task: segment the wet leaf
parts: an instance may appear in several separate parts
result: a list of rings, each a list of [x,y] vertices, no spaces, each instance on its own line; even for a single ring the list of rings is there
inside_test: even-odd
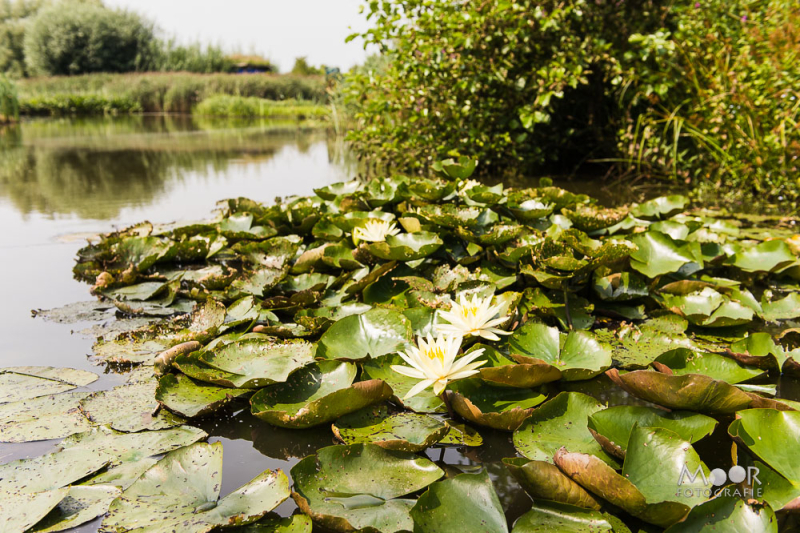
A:
[[[409,512],[416,502],[406,496],[424,488],[443,476],[443,472],[430,460],[411,453],[389,450],[370,444],[355,444],[348,446],[334,446],[320,449],[317,454],[306,457],[292,468],[291,474],[295,484],[292,496],[302,511],[311,516],[315,523],[337,530],[359,530],[371,528],[382,533],[391,533],[412,530],[414,526]]]
[[[449,431],[450,427],[441,421],[428,415],[409,413],[390,414],[385,406],[373,406],[361,410],[338,419],[333,425],[333,432],[336,437],[346,444],[372,443],[387,449],[414,452],[419,452],[439,442]]]
[[[796,455],[800,450],[800,412],[794,411],[783,412],[772,409],[748,409],[736,412],[736,419],[729,425],[728,432],[738,443],[747,447],[750,451],[769,465],[785,478],[794,483],[800,483],[800,467],[795,459]]]
[[[454,382],[450,387],[450,400],[454,411],[464,419],[479,425],[505,431],[513,431],[529,416],[535,406],[539,405],[546,399],[545,395],[536,390],[494,387],[478,378],[470,378]]]
[[[97,380],[99,376],[90,372],[66,368],[61,368],[37,366],[27,366],[23,367],[9,367],[0,369],[0,403],[13,402],[69,391],[79,387],[85,386]]]
[[[29,531],[39,533],[50,533],[67,530],[81,525],[92,520],[101,515],[106,513],[111,503],[122,492],[117,487],[98,485],[96,486],[71,486],[67,495],[58,505]]]
[[[536,501],[545,500],[590,509],[599,510],[602,506],[595,498],[578,484],[567,476],[556,466],[550,462],[540,461],[533,461],[523,458],[516,457],[503,459],[503,463],[526,492]]]
[[[385,242],[381,242],[369,244],[368,248],[371,254],[379,258],[389,261],[393,260],[402,261],[413,261],[427,257],[440,248],[444,242],[434,233],[420,231],[416,233],[406,233],[393,236],[391,235],[387,236]]]
[[[723,495],[701,504],[691,510],[686,520],[669,528],[667,533],[707,533],[725,530],[732,531],[774,533],[778,533],[778,522],[770,506],[754,506],[736,497]]]
[[[376,308],[361,314],[346,317],[333,324],[321,337],[317,353],[317,357],[329,359],[360,360],[369,357],[374,358],[403,349],[412,340],[412,329],[411,324],[402,313],[393,310]]]
[[[237,399],[249,397],[253,391],[249,389],[223,388],[204,383],[198,383],[184,375],[168,374],[160,378],[155,394],[155,399],[162,405],[173,412],[189,418],[203,416],[219,410]]]
[[[0,491],[0,521],[3,525],[5,533],[23,533],[51,512],[68,494],[69,488],[62,488],[53,490],[35,493],[11,494]]]
[[[68,392],[56,395],[47,396],[0,405],[0,442],[27,442],[61,438],[90,429],[92,424],[81,411],[80,402],[87,397],[90,393],[74,392]]]
[[[631,254],[631,267],[635,270],[650,278],[677,272],[688,274],[703,268],[702,254],[698,243],[685,243],[673,239],[668,235],[654,231],[649,231],[644,233],[634,235],[631,240],[639,248]]]
[[[84,449],[69,449],[32,458],[13,461],[0,465],[0,493],[11,493],[16,494],[41,492],[65,487],[96,472],[109,464],[112,456]]]
[[[169,453],[122,493],[111,505],[108,516],[103,521],[103,529],[114,531],[146,530],[151,531],[184,531],[197,533],[208,532],[221,526],[246,525],[256,521],[276,507],[289,496],[289,483],[285,474],[267,470],[224,498],[219,499],[222,471],[222,443],[199,443]]]
[[[307,366],[292,374],[285,383],[279,383],[262,389],[251,398],[252,411],[255,416],[276,426],[295,428],[305,428],[330,422],[342,416],[392,397],[392,390],[385,382],[376,379],[354,383],[357,367],[351,363],[332,361],[325,361]]]
[[[604,515],[594,510],[589,510],[567,505],[534,503],[530,511],[523,515],[515,522],[512,533],[580,533],[588,531],[595,532],[616,531]]]
[[[119,386],[107,391],[101,391],[94,393],[81,401],[81,407],[88,418],[96,424],[107,425],[119,431],[134,432],[167,428],[183,424],[184,420],[166,411],[160,410],[160,405],[155,397],[158,381],[151,381]]]
[[[461,474],[449,479],[433,483],[423,495],[421,495],[410,512],[414,522],[414,530],[423,533],[460,533],[467,531],[478,533],[495,533],[508,532],[505,514],[488,474],[485,471],[479,474]],[[463,504],[469,502],[468,506]]]
[[[199,361],[211,368],[220,370],[230,375],[227,379],[214,382],[236,388],[260,388],[273,383],[285,381],[292,372],[314,361],[315,345],[305,342],[293,342],[277,343],[265,340],[252,339],[230,343],[217,349],[205,351],[197,357]]]

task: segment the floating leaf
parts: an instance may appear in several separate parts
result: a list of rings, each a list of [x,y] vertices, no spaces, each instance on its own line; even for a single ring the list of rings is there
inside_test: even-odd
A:
[[[428,415],[409,413],[401,413],[390,415],[385,406],[373,406],[361,410],[338,419],[333,425],[333,431],[337,438],[346,444],[367,443],[372,443],[387,449],[414,452],[419,452],[439,442],[449,431],[450,427],[441,421]]]
[[[96,472],[109,464],[111,456],[84,449],[69,449],[28,459],[22,459],[0,465],[0,493],[11,493],[15,494],[47,491],[67,486]]]
[[[544,505],[535,502],[530,510],[515,522],[512,533],[541,533],[545,532],[564,533],[602,532],[606,531],[610,532],[617,531],[602,513],[592,510],[583,509],[569,505],[553,504]]]
[[[786,242],[776,239],[763,242],[751,248],[746,248],[739,251],[730,258],[729,262],[740,269],[746,272],[773,272],[794,263],[797,259]]]
[[[22,533],[26,531],[51,512],[68,494],[69,488],[63,488],[35,493],[11,494],[0,491],[0,521],[3,525],[4,533]]]
[[[300,509],[320,525],[341,531],[370,529],[383,533],[410,531],[415,527],[409,512],[416,501],[405,496],[422,489],[442,477],[444,473],[430,460],[411,453],[389,450],[370,444],[355,444],[348,446],[334,446],[320,449],[316,454],[303,459],[292,468],[291,473],[294,484],[294,492],[292,496]]]
[[[455,412],[467,420],[483,426],[506,431],[513,431],[529,416],[535,406],[539,405],[546,399],[545,395],[535,390],[494,387],[477,378],[471,378],[457,381],[452,384],[450,393],[452,406]]]
[[[745,446],[754,454],[760,458],[781,475],[793,483],[800,483],[800,467],[795,458],[800,449],[800,411],[783,412],[772,409],[748,409],[736,412],[736,418],[730,425],[728,429],[729,434],[739,443]]]
[[[393,236],[391,235],[387,236],[385,242],[373,243],[367,246],[371,254],[384,260],[413,261],[427,257],[441,247],[443,243],[439,236],[433,233],[420,231],[416,233],[406,233]]]
[[[169,453],[155,465],[148,470],[113,502],[102,526],[104,530],[121,531],[144,529],[155,531],[189,531],[197,533],[209,532],[221,526],[244,525],[254,522],[276,507],[289,496],[289,483],[285,474],[267,470],[224,498],[219,499],[222,469],[222,443],[199,443]]]
[[[754,506],[739,498],[732,496],[721,495],[697,506],[692,509],[684,521],[669,528],[666,533],[707,533],[721,531],[732,531],[774,533],[778,533],[778,520],[769,506]]]
[[[171,411],[178,414],[189,418],[203,416],[219,410],[236,399],[249,397],[253,391],[248,389],[237,389],[217,387],[209,384],[195,382],[190,378],[184,375],[168,374],[160,378],[155,394],[155,399],[161,404]]]
[[[595,440],[588,429],[588,418],[605,407],[590,397],[581,393],[569,392],[562,392],[533,412],[514,433],[513,438],[514,445],[521,454],[529,459],[552,463],[556,451],[563,447],[572,452],[592,454],[612,466],[616,466],[616,460],[608,455]]]
[[[90,393],[74,392],[69,392],[56,395],[40,397],[32,399],[0,405],[0,442],[27,442],[60,438],[85,431],[91,427],[91,423],[82,412],[80,408],[80,402],[87,397]]]
[[[256,339],[230,343],[217,349],[206,351],[199,355],[198,360],[210,367],[231,375],[224,381],[226,386],[238,388],[259,388],[278,382],[284,382],[291,373],[304,366],[313,362],[316,347],[312,343],[302,342],[289,342],[279,343]],[[223,384],[216,380],[215,383]]]
[[[69,391],[81,386],[85,386],[97,380],[99,376],[90,372],[66,368],[61,368],[38,366],[23,366],[19,367],[9,367],[0,369],[0,403],[13,402]]]
[[[414,521],[414,531],[421,533],[460,533],[466,531],[478,533],[508,533],[507,523],[502,506],[487,472],[476,474],[461,474],[449,479],[433,483],[424,494],[420,496],[410,513]]]
[[[183,424],[184,420],[166,411],[161,411],[159,402],[155,398],[158,381],[151,381],[119,386],[107,391],[101,391],[94,393],[81,401],[81,407],[88,418],[96,424],[106,424],[119,431],[129,432],[162,429]]]
[[[376,308],[361,314],[346,317],[336,322],[325,332],[320,340],[317,356],[323,358],[332,359],[359,360],[369,357],[377,357],[403,349],[412,339],[412,329],[411,324],[402,313],[393,310]]]
[[[106,513],[113,500],[120,494],[121,490],[113,486],[96,485],[98,486],[71,486],[66,497],[30,531],[38,533],[50,533],[67,530],[93,520],[97,517]]]
[[[599,510],[601,506],[599,502],[581,486],[564,474],[553,463],[542,461],[533,461],[523,458],[516,457],[503,459],[503,463],[526,492],[535,500],[547,500],[589,509]]]
[[[307,366],[291,375],[285,383],[279,383],[262,389],[251,398],[252,411],[255,416],[277,426],[295,428],[305,428],[329,422],[360,409],[392,397],[392,389],[384,382],[377,379],[353,383],[358,369],[354,364],[334,361],[325,361]]]
[[[631,267],[635,270],[650,278],[665,274],[680,272],[689,274],[703,267],[702,254],[698,243],[682,243],[665,234],[655,231],[649,231],[644,233],[634,235],[631,239],[638,249],[631,254]]]

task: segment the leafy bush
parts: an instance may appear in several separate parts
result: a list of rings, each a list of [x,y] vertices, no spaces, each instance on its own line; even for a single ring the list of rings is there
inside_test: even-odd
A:
[[[0,71],[12,77],[17,78],[25,76],[27,72],[24,57],[24,36],[26,26],[43,4],[43,0],[1,0],[0,5]]]
[[[36,97],[23,100],[20,104],[20,111],[23,115],[36,116],[89,115],[127,113],[143,111],[141,105],[137,102],[129,98],[116,96],[107,96],[95,94],[58,94],[52,96]]]
[[[308,102],[292,100],[276,101],[259,98],[224,95],[214,95],[205,99],[196,106],[193,112],[200,115],[242,117],[289,117],[302,119],[307,118],[322,118],[329,116],[329,109],[325,106]]]
[[[325,75],[325,67],[315,67],[309,64],[306,57],[297,57],[291,71],[292,74],[305,76],[312,75]]]
[[[60,2],[42,10],[26,30],[24,42],[25,60],[31,73],[46,75],[68,75],[95,72],[128,72],[138,70],[150,62],[149,56],[154,37],[152,24],[132,13],[109,9],[96,3]]]
[[[480,158],[480,171],[489,174],[512,172],[526,175],[546,171],[570,172],[590,161],[604,164],[599,170],[633,171],[656,177],[768,195],[797,194],[797,175],[800,68],[795,54],[800,44],[800,4],[786,0],[766,0],[759,2],[712,0],[665,3],[642,0],[620,3],[536,0],[488,0],[484,2],[428,2],[421,0],[372,1],[367,14],[375,26],[361,37],[382,49],[386,66],[354,70],[342,86],[356,128],[349,137],[359,155],[367,161],[386,162],[404,171],[422,171],[434,161],[453,152]]]
[[[199,43],[184,45],[177,44],[173,38],[166,40],[155,40],[152,44],[150,58],[151,64],[147,70],[171,72],[178,71],[201,73],[230,72],[235,68],[234,61],[225,54],[221,47],[210,45],[204,47]]]
[[[4,75],[0,75],[0,123],[12,121],[19,119],[19,104],[16,86]]]

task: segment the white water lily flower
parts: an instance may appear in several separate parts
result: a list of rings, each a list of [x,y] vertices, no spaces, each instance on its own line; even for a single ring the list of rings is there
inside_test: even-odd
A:
[[[473,361],[485,352],[483,348],[475,350],[456,360],[462,341],[462,337],[441,336],[434,340],[430,334],[426,339],[418,337],[417,346],[410,347],[408,351],[399,353],[400,357],[411,366],[392,365],[392,370],[406,376],[422,380],[405,395],[404,399],[410,398],[432,385],[434,393],[438,395],[444,390],[448,382],[468,377],[480,372],[475,369],[486,363],[486,361]]]
[[[436,325],[437,331],[444,334],[464,336],[478,336],[488,340],[495,341],[501,340],[498,335],[511,334],[496,327],[507,319],[506,317],[493,318],[499,313],[501,305],[491,306],[492,295],[481,299],[475,293],[470,301],[462,294],[458,302],[454,302],[450,311],[440,311],[439,315],[450,323]]]
[[[356,227],[353,233],[353,237],[358,240],[373,242],[380,242],[385,241],[386,237],[390,235],[396,235],[400,233],[400,229],[396,227],[396,223],[392,223],[379,219],[369,219],[363,227]]]

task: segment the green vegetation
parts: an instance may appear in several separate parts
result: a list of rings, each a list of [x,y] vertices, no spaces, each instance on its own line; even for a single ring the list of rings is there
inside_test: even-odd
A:
[[[96,379],[92,373],[43,367],[0,369],[1,441],[21,442],[65,438],[54,454],[0,466],[0,485],[11,508],[26,506],[25,527],[62,524],[66,513],[47,513],[70,495],[111,482],[93,501],[92,511],[69,517],[73,526],[103,515],[103,530],[135,527],[145,519],[151,528],[169,529],[189,520],[202,532],[258,520],[289,494],[288,479],[272,472],[261,473],[232,498],[204,488],[202,499],[186,487],[219,486],[222,445],[201,443],[208,435],[193,426],[244,408],[269,425],[269,434],[296,431],[298,446],[282,453],[301,459],[292,466],[292,494],[302,517],[292,517],[292,525],[308,533],[312,522],[336,531],[431,531],[459,533],[478,523],[493,533],[533,533],[545,525],[558,532],[668,531],[708,530],[708,520],[737,531],[793,532],[790,514],[800,493],[800,404],[786,396],[800,370],[800,342],[795,325],[800,315],[800,248],[794,218],[745,217],[691,207],[687,198],[675,195],[607,209],[589,197],[548,185],[515,190],[473,182],[474,160],[439,161],[431,178],[396,177],[334,184],[315,189],[315,195],[264,205],[245,198],[225,200],[210,220],[158,225],[145,222],[105,236],[80,250],[73,272],[102,300],[90,306],[137,319],[126,330],[110,329],[93,344],[94,361],[112,369],[137,367],[128,383],[103,391],[75,391]],[[469,448],[483,467],[444,460],[448,448]],[[86,304],[52,312],[60,321],[85,320]],[[520,487],[534,499],[529,511],[502,504],[522,496]],[[300,440],[315,426],[319,442]],[[153,494],[170,495],[169,508]],[[715,486],[727,486],[731,493],[715,494]],[[343,444],[321,447],[333,437]]]
[[[297,57],[291,71],[292,74],[307,76],[312,75],[325,75],[325,66],[315,67],[309,64],[306,57]]]
[[[0,75],[0,123],[15,121],[19,118],[20,110],[17,89],[13,82],[3,75]]]
[[[57,3],[40,11],[25,32],[24,44],[25,60],[30,73],[36,75],[67,75],[97,72],[127,72],[143,70],[148,66],[148,52],[154,39],[153,26],[134,14],[106,8],[100,4],[69,1]]]
[[[193,114],[212,116],[245,117],[292,117],[301,119],[316,118],[327,118],[330,112],[328,106],[294,100],[276,101],[253,97],[247,97],[224,95],[213,95],[200,102],[193,110]]]
[[[142,73],[138,74],[95,74],[78,76],[23,79],[18,82],[23,115],[29,111],[34,114],[60,114],[63,110],[74,109],[78,112],[84,112],[80,102],[87,102],[86,113],[101,110],[125,112],[130,111],[188,113],[199,102],[210,96],[225,94],[279,101],[290,99],[314,102],[326,101],[325,82],[322,77],[303,77],[288,75],[261,75],[166,73]]]
[[[27,75],[28,71],[25,63],[24,42],[25,30],[30,21],[44,4],[44,0],[0,0],[0,73],[4,73],[14,78],[19,78]]]
[[[400,170],[422,172],[451,151],[481,159],[481,172],[529,175],[544,172],[626,172],[712,189],[720,186],[727,194],[798,198],[797,174],[800,151],[800,103],[797,90],[800,74],[796,52],[800,44],[798,3],[787,0],[767,0],[763,2],[712,0],[665,3],[642,0],[624,3],[522,0],[467,3],[399,0],[369,3],[368,15],[375,26],[362,36],[380,49],[386,60],[380,67],[355,70],[343,87],[356,127],[349,137],[360,156],[378,165],[388,164]]]

